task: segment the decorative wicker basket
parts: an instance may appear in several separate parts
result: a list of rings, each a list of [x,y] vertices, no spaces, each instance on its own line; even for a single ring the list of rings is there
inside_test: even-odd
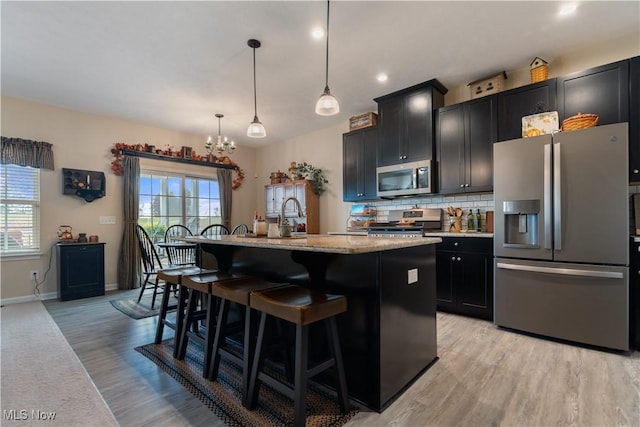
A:
[[[530,70],[531,78],[531,82],[534,83],[542,81],[548,79],[548,74],[549,70],[547,65],[543,65],[538,67],[537,67]]]
[[[566,119],[562,122],[562,131],[569,131],[583,129],[592,127],[596,126],[599,118],[598,114],[586,114],[578,113],[577,115],[570,117]]]

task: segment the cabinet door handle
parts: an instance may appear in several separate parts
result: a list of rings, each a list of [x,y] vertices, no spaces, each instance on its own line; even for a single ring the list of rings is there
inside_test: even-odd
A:
[[[457,261],[461,261],[461,257],[457,257]]]
[[[464,184],[460,184],[460,188],[464,188]]]
[[[454,242],[454,246],[458,246],[460,244],[458,242]]]
[[[640,173],[640,170],[639,169],[635,169],[634,168],[633,173],[636,174]]]
[[[455,256],[452,256],[451,259],[453,261],[455,261]]]

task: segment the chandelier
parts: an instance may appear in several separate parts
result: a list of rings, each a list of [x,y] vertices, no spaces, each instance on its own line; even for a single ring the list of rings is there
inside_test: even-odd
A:
[[[220,119],[225,115],[218,113],[214,116],[218,118],[218,132],[217,141],[214,145],[213,139],[210,135],[205,143],[205,148],[211,155],[214,149],[221,155],[225,153],[232,154],[235,149],[237,148],[235,143],[232,139],[230,142],[226,136],[221,136],[221,130]]]

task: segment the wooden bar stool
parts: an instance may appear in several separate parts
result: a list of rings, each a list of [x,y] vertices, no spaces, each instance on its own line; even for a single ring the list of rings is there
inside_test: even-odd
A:
[[[304,426],[306,418],[306,391],[308,379],[335,365],[337,395],[343,413],[347,411],[349,406],[347,388],[335,318],[335,316],[346,311],[348,302],[344,296],[328,294],[293,285],[253,292],[250,297],[250,307],[261,312],[258,334],[248,393],[247,408],[253,409],[257,401],[260,383],[265,383],[294,400],[294,426]],[[293,387],[278,380],[262,371],[264,359],[263,351],[265,330],[267,315],[282,319],[295,324],[296,333],[294,375]],[[324,321],[331,355],[329,359],[309,369],[308,364],[309,325],[319,321]]]
[[[215,334],[215,303],[216,299],[212,293],[212,285],[217,283],[236,282],[240,283],[246,280],[253,280],[253,277],[242,274],[217,271],[183,277],[178,304],[178,313],[184,313],[184,318],[180,325],[177,342],[174,348],[174,357],[181,361],[185,358],[189,339],[194,339],[202,343],[204,348],[203,376],[208,377],[213,342]],[[190,328],[197,325],[198,320],[205,320],[206,330],[203,337],[195,330],[191,333]],[[198,310],[198,301],[202,301],[202,308]]]
[[[168,311],[176,308],[180,305],[179,303],[174,305],[169,303],[171,294],[181,284],[183,276],[198,274],[208,271],[198,267],[192,266],[193,267],[170,268],[157,271],[157,279],[166,283],[159,312],[159,315],[154,343],[159,345],[162,341],[162,338],[165,326],[177,331],[174,337],[174,344],[178,344],[175,338],[180,330],[183,317],[177,313],[175,323],[166,318]]]
[[[217,380],[221,356],[231,360],[242,367],[242,404],[245,405],[247,401],[250,370],[255,345],[252,317],[252,310],[250,306],[250,296],[252,292],[261,291],[285,285],[266,281],[262,279],[252,277],[233,281],[212,282],[211,287],[211,294],[221,299],[214,341],[212,346],[208,379],[213,381]],[[245,307],[244,320],[243,345],[241,357],[225,348],[226,338],[230,330],[228,322],[229,309],[230,303],[235,303]]]

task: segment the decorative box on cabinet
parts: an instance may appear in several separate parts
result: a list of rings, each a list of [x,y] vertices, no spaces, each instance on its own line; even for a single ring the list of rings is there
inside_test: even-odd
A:
[[[376,178],[376,156],[378,131],[376,127],[362,129],[343,134],[343,201],[348,202],[357,202],[367,200],[372,200],[377,198]]]
[[[491,95],[485,97],[439,109],[436,118],[436,138],[439,181],[439,193],[456,193],[489,191],[493,189],[493,171],[492,147],[497,138],[497,95]]]
[[[417,161],[434,159],[435,140],[434,136],[434,111],[444,105],[444,95],[448,91],[438,80],[435,79],[374,99],[378,104],[378,128],[379,132],[378,147],[378,166],[383,166]]]
[[[265,185],[265,217],[274,219],[281,215],[282,202],[289,197],[296,197],[300,203],[306,215],[306,232],[310,234],[319,234],[319,196],[312,191],[309,183],[305,180],[300,180],[287,183]],[[298,216],[298,209],[296,203],[290,200],[285,207],[285,217],[296,219]]]
[[[498,94],[498,141],[503,141],[522,137],[522,117],[542,112],[556,110],[556,79],[550,79],[541,82],[532,84],[502,92]]]
[[[437,309],[440,310],[489,320],[493,320],[493,239],[481,237],[443,237],[442,242],[436,245],[436,275]]]
[[[64,301],[97,296],[105,294],[104,266],[104,243],[59,243],[56,245],[58,280],[58,300]]]
[[[630,60],[630,79],[629,84],[630,92],[629,104],[630,108],[629,113],[629,178],[630,182],[640,182],[640,57],[635,57]]]

